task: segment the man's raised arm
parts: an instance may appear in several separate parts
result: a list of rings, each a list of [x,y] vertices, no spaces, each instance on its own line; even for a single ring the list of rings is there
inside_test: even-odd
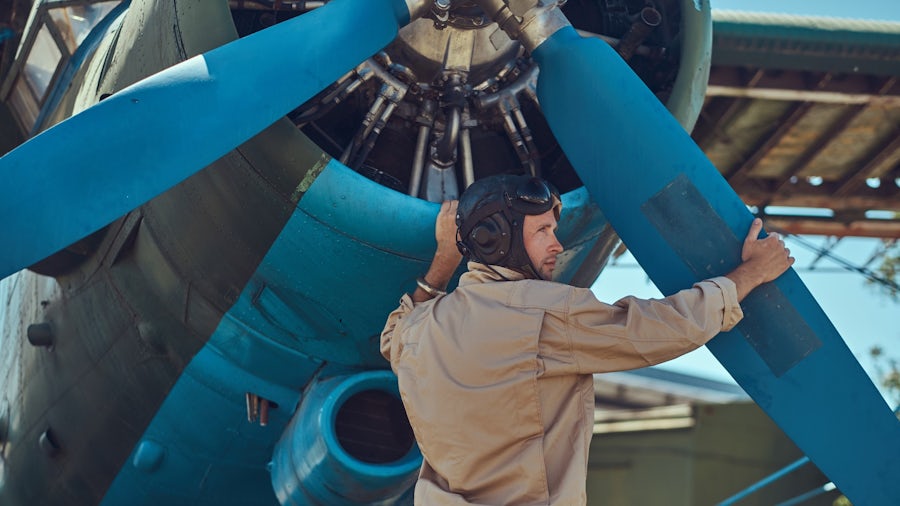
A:
[[[455,221],[458,201],[453,200],[443,202],[435,222],[435,236],[437,247],[433,260],[427,272],[422,278],[426,287],[432,290],[444,291],[463,257],[457,247],[457,229]],[[417,303],[431,299],[434,295],[425,290],[420,284],[412,295],[412,300]]]

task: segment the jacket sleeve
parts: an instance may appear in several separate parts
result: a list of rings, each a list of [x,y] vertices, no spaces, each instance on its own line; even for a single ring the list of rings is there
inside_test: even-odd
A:
[[[626,297],[611,305],[599,302],[589,290],[572,290],[565,316],[564,342],[558,342],[565,361],[575,366],[578,373],[597,373],[633,369],[662,363],[700,347],[720,332],[732,329],[743,316],[737,297],[734,283],[726,277],[719,277],[697,283],[692,287],[662,299],[642,299]]]
[[[393,311],[389,315],[381,335],[380,342],[380,350],[382,354],[390,363],[395,373],[394,360],[400,355],[401,347],[399,336],[395,339],[395,333],[405,317],[414,309],[415,305],[409,294],[404,294],[400,300],[400,305]]]

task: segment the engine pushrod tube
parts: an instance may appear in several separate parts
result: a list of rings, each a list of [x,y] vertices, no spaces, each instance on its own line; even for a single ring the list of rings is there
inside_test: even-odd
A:
[[[435,106],[435,102],[430,100],[426,100],[416,121],[420,124],[409,185],[408,194],[414,197],[418,196],[425,164],[426,150],[430,136]]]

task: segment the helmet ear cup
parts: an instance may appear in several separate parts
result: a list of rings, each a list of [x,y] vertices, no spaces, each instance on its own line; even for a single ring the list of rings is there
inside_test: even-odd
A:
[[[512,240],[510,224],[503,214],[496,213],[484,218],[475,224],[465,239],[466,245],[479,260],[487,264],[501,265],[509,254]]]

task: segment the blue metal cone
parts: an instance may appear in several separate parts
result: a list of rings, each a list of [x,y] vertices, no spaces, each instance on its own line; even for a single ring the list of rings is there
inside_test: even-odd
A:
[[[672,293],[702,279],[727,273],[739,264],[741,246],[753,216],[710,161],[652,93],[608,45],[596,39],[583,39],[569,26],[557,32],[532,53],[540,68],[538,95],[541,107],[557,139],[593,198],[638,261],[663,293]],[[734,330],[717,336],[707,346],[741,386],[848,497],[858,504],[900,504],[900,425],[897,419],[795,272],[791,269],[776,281],[757,288],[741,303],[746,317]]]
[[[409,14],[404,0],[334,0],[321,8],[180,63],[131,86],[37,136],[0,159],[0,239],[0,279],[34,263],[92,233],[192,175],[278,120],[394,39],[400,26],[409,22]]]

